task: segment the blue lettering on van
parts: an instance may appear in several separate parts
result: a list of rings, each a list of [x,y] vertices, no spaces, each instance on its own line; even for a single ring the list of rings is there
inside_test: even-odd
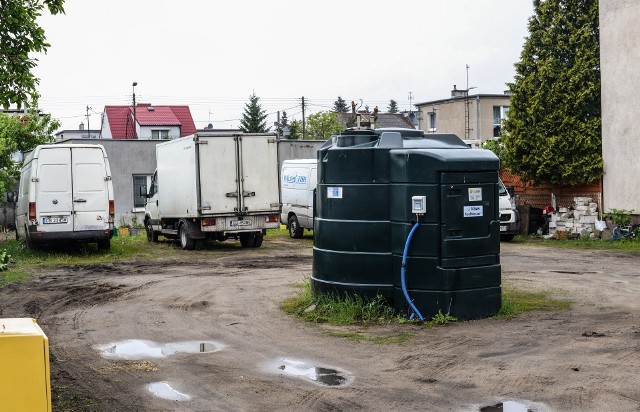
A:
[[[297,176],[295,175],[284,175],[283,177],[283,181],[286,183],[295,184],[297,179]]]
[[[298,176],[296,184],[297,183],[306,184],[307,179],[306,176]]]

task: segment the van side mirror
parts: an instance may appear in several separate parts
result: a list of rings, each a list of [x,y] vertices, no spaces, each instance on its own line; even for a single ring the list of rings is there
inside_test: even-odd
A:
[[[15,203],[16,201],[16,196],[15,192],[11,191],[10,191],[6,193],[6,202],[9,203]]]
[[[512,198],[514,198],[515,194],[515,190],[513,185],[509,185],[506,189],[507,189],[507,191]]]

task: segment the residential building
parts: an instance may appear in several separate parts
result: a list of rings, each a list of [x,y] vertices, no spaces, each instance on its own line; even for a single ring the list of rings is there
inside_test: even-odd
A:
[[[638,190],[638,176],[640,176],[640,163],[637,156],[640,151],[640,125],[637,114],[640,103],[640,96],[633,85],[640,83],[640,74],[636,66],[640,58],[640,27],[637,23],[640,18],[640,2],[629,0],[600,0],[599,6],[602,109],[602,154],[604,163],[603,192],[604,211],[615,209],[634,210],[636,223],[640,223],[640,190]]]
[[[450,98],[422,102],[415,105],[419,111],[419,129],[434,133],[454,133],[471,146],[479,147],[486,141],[500,136],[503,119],[507,118],[510,98],[508,94],[485,94],[469,95],[467,90],[458,90],[455,84]]]
[[[100,137],[101,130],[97,129],[91,130],[85,130],[84,123],[81,122],[78,129],[69,129],[58,131],[55,135],[55,140],[76,139],[89,139],[87,138],[95,139]]]
[[[412,121],[407,117],[400,113],[378,113],[375,122],[376,128],[414,128]],[[356,127],[356,116],[351,113],[338,113],[338,119],[346,128],[351,127]],[[372,114],[370,112],[360,111],[361,119],[369,124],[369,119]]]
[[[187,136],[196,132],[196,128],[188,106],[156,106],[146,103],[141,103],[134,106],[106,106],[104,111],[100,138],[107,139],[164,140]]]

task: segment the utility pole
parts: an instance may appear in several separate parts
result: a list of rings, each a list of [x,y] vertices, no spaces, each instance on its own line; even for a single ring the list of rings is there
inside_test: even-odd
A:
[[[133,134],[133,138],[136,138],[136,101],[135,90],[135,86],[137,86],[137,82],[135,80],[132,84],[133,92],[133,126],[134,130]]]
[[[470,139],[470,131],[472,130],[470,127],[470,108],[469,91],[477,87],[469,87],[469,70],[470,66],[466,63],[466,79],[465,102],[465,139]]]
[[[306,139],[306,127],[305,108],[305,99],[303,95],[302,98],[302,124],[303,128],[302,133],[302,138],[303,140]]]
[[[412,113],[413,113],[413,109],[412,102],[413,99],[412,92],[408,92],[408,97],[410,108],[409,112]]]
[[[91,109],[87,104],[86,109],[87,126],[88,138],[92,137],[90,135],[90,120],[89,110]]]

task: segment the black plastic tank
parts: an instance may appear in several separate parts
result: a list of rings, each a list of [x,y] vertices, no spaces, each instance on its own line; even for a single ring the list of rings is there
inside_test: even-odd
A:
[[[314,292],[354,293],[370,298],[380,295],[391,301],[398,312],[407,313],[408,305],[401,289],[400,275],[403,252],[408,235],[417,220],[420,224],[411,241],[406,266],[406,284],[410,297],[423,316],[431,317],[441,311],[465,320],[494,315],[501,307],[501,272],[499,254],[498,174],[499,160],[491,151],[471,149],[455,135],[430,134],[410,129],[377,129],[373,130],[347,130],[327,141],[318,152],[318,183],[316,197],[312,286]],[[426,213],[419,217],[412,213],[412,196],[426,196]]]

